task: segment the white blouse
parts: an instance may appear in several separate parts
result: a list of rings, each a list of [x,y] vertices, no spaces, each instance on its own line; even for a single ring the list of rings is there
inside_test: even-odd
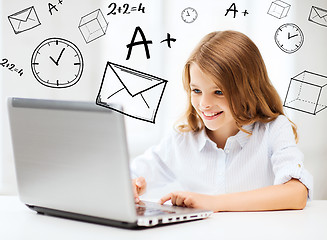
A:
[[[288,181],[292,178],[299,179],[309,190],[309,198],[312,199],[313,187],[313,179],[310,173],[304,168],[303,159],[303,154],[296,145],[291,125],[287,118],[282,115],[275,120],[265,124],[259,122],[242,127],[252,132],[252,136],[240,131],[234,136],[228,138],[226,143],[224,149],[218,148],[214,142],[209,139],[204,130],[196,133],[192,132],[181,133],[174,131],[168,136],[162,140],[160,144],[149,149],[142,155],[134,159],[131,163],[131,172],[133,178],[142,176],[146,179],[149,189],[153,187],[161,187],[173,182],[178,182],[181,191],[188,191],[214,195],[228,193],[246,191],[260,188],[271,185],[281,184]]]

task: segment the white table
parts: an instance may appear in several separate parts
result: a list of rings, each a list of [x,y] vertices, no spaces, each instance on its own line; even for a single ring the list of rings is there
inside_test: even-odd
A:
[[[327,201],[315,201],[309,202],[304,210],[298,211],[251,212],[226,212],[213,214],[210,218],[203,220],[142,230],[129,230],[95,224],[37,214],[20,202],[16,196],[0,196],[0,240],[24,240],[28,239],[35,240],[63,240],[67,239],[78,240],[82,240],[86,239],[93,240],[121,240],[125,239],[132,240],[144,239],[158,240],[162,239],[169,240],[173,239],[186,240],[194,239],[201,240],[213,239],[217,240],[228,239],[249,239],[253,240],[258,239],[262,240],[271,239],[291,239],[298,240],[302,239],[309,240],[314,239],[327,240]]]

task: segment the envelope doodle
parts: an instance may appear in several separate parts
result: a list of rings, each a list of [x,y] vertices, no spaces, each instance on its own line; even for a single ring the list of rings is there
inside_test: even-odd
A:
[[[155,119],[166,85],[168,81],[142,72],[113,63],[107,62],[99,92],[97,97],[96,104],[124,114],[124,115],[148,122],[155,123]],[[123,110],[119,109],[117,105],[123,106]]]
[[[8,17],[10,23],[16,35],[17,34],[29,30],[38,26],[41,25],[41,24],[37,15],[34,6],[30,7],[15,13],[9,16]]]
[[[327,27],[327,10],[325,9],[320,8],[313,6],[312,7],[309,16],[308,20],[322,26]]]

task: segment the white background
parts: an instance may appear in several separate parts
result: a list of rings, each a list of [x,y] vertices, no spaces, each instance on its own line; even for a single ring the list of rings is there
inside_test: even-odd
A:
[[[279,19],[267,14],[272,0],[236,0],[232,1],[198,0],[144,0],[140,1],[130,0],[107,1],[101,0],[64,0],[61,6],[57,0],[40,1],[36,0],[19,1],[15,0],[0,0],[0,59],[6,58],[24,71],[23,77],[0,66],[0,130],[1,134],[0,145],[0,194],[16,194],[16,188],[12,150],[7,112],[6,99],[10,96],[55,99],[95,101],[98,92],[106,62],[110,61],[122,65],[165,79],[169,81],[160,106],[155,124],[126,117],[128,139],[131,159],[158,141],[167,133],[184,110],[185,96],[182,88],[181,75],[184,63],[196,43],[206,34],[212,31],[232,29],[245,33],[257,44],[264,58],[270,78],[284,102],[289,83],[291,78],[305,70],[327,76],[326,62],[327,58],[327,28],[307,21],[312,5],[327,9],[327,0],[284,0],[291,5],[287,17]],[[82,77],[78,83],[70,88],[60,89],[48,88],[38,83],[32,74],[30,66],[31,55],[38,44],[49,37],[60,37],[74,42],[80,49],[84,58],[85,66]],[[314,176],[315,184],[314,199],[327,199],[327,189],[324,184],[327,180],[325,173],[327,169],[326,127],[327,109],[315,115],[308,114],[285,108],[286,113],[298,126],[300,139],[299,146],[305,155],[305,166]],[[278,48],[274,40],[275,30],[284,23],[296,23],[302,30],[306,39],[300,50],[292,54],[286,54]],[[80,17],[100,8],[109,23],[106,35],[90,43],[86,44],[78,28]],[[8,16],[30,6],[34,6],[41,22],[40,26],[16,35],[9,24]],[[141,27],[147,39],[154,41],[149,46],[151,58],[147,59],[142,45],[133,48],[130,60],[126,60],[128,50],[125,46],[130,43],[136,26]],[[127,3],[136,8],[141,2],[145,9],[145,13],[137,12],[126,15],[118,13],[108,16],[108,5],[113,2],[120,6]],[[194,22],[189,24],[182,21],[180,12],[187,7],[193,7],[198,11],[198,17]],[[235,19],[232,12],[225,16],[226,11],[232,3],[236,4],[238,12]],[[171,48],[161,41],[167,38],[167,33],[178,40],[171,43]],[[52,17],[48,10],[48,3],[56,4],[58,11],[54,10]],[[245,16],[241,13],[245,10],[250,13]]]

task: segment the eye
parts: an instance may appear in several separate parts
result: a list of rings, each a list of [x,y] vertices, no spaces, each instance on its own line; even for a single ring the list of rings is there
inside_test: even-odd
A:
[[[202,92],[198,89],[193,89],[192,91],[195,93],[200,93]]]
[[[223,92],[219,90],[217,90],[216,89],[215,94],[219,95],[223,95]]]

